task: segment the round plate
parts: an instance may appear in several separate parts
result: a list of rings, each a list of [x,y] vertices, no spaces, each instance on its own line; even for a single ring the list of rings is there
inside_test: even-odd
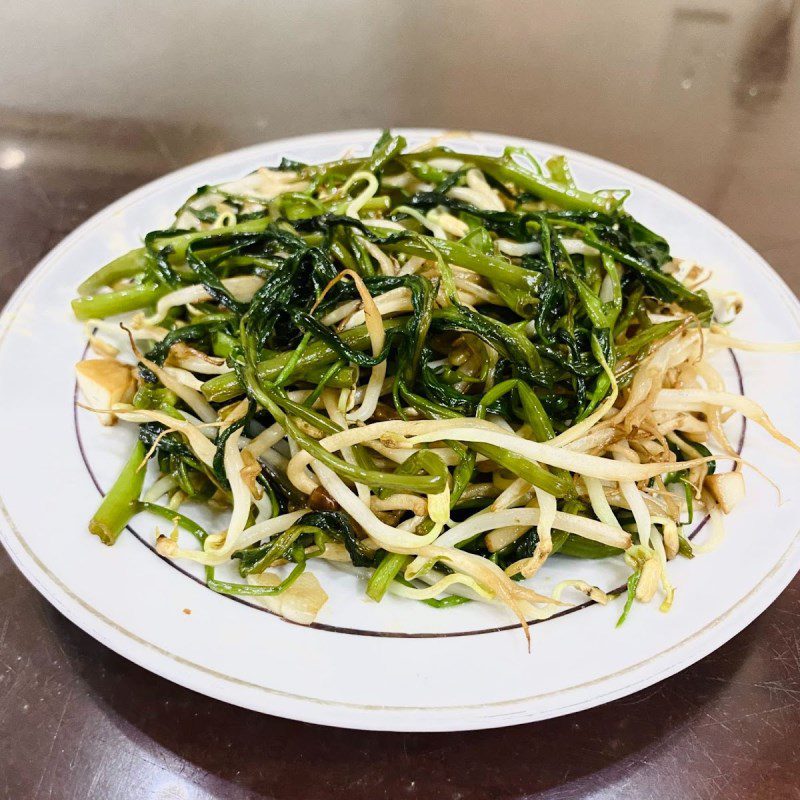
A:
[[[134,433],[126,425],[103,429],[89,413],[75,407],[73,365],[84,353],[85,331],[71,316],[69,302],[78,283],[101,264],[137,244],[147,231],[170,224],[173,210],[198,186],[240,176],[259,166],[275,164],[284,156],[311,163],[369,150],[379,131],[349,131],[277,141],[216,157],[168,175],[128,195],[82,225],[45,258],[14,295],[0,321],[0,538],[21,571],[56,608],[94,637],[143,667],[209,696],[275,715],[338,726],[388,730],[455,730],[502,726],[556,716],[603,703],[646,687],[703,657],[738,632],[768,606],[800,568],[797,522],[800,458],[754,426],[732,421],[732,436],[741,440],[744,456],[781,485],[782,497],[752,470],[747,470],[748,496],[727,520],[728,537],[715,552],[671,563],[671,578],[679,589],[670,614],[637,603],[624,627],[615,629],[621,601],[605,607],[590,604],[533,627],[530,653],[521,632],[504,610],[469,604],[445,611],[390,597],[379,605],[366,600],[358,580],[324,565],[313,568],[331,598],[312,628],[291,624],[259,608],[211,592],[195,579],[198,575],[159,558],[152,549],[155,521],[142,518],[110,549],[86,532],[86,523],[120,467]],[[704,211],[666,188],[618,166],[548,144],[479,133],[447,139],[465,151],[499,153],[506,145],[523,145],[539,156],[565,153],[582,188],[630,188],[627,209],[670,241],[674,253],[713,268],[717,284],[743,293],[746,307],[733,330],[743,338],[784,342],[800,338],[798,302],[777,275],[747,244]],[[800,382],[798,355],[721,354],[718,362],[733,391],[741,388],[766,407],[778,428],[800,440],[800,419],[793,409]],[[587,576],[607,590],[622,583],[625,571],[617,565],[554,558],[534,584],[545,592],[563,577]],[[403,130],[411,145],[422,143],[438,131]]]

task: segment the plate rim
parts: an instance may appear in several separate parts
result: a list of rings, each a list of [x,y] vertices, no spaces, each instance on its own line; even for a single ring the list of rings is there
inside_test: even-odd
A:
[[[647,670],[634,682],[612,688],[604,694],[536,712],[525,706],[547,694],[483,704],[425,708],[426,715],[414,718],[422,709],[409,707],[365,706],[293,694],[241,681],[175,655],[121,627],[82,600],[38,559],[14,524],[0,496],[0,540],[26,579],[60,612],[94,638],[134,663],[185,687],[229,703],[288,718],[334,726],[374,730],[415,731],[448,731],[498,727],[560,716],[617,699],[655,683],[700,660],[746,627],[778,597],[800,567],[800,530],[768,572],[751,591],[709,624],[654,656],[629,668],[641,671],[646,663],[658,662],[656,669]],[[122,196],[87,219],[44,256],[12,294],[0,314],[0,346],[11,329],[25,297],[74,244],[120,210],[193,174],[233,160],[258,154],[268,147],[276,149],[378,135],[379,130],[362,128],[279,138],[218,154],[167,173]],[[618,164],[556,144],[490,132],[468,132],[484,142],[503,144],[517,143],[533,149],[558,150],[574,160],[593,165],[688,207],[704,226],[713,226],[762,270],[800,325],[800,303],[784,280],[752,246],[703,208],[666,186]],[[215,681],[231,685],[245,685],[268,695],[267,702],[256,702],[247,694],[225,692]],[[397,133],[423,137],[454,133],[430,128],[394,128]],[[556,693],[567,696],[585,687],[614,680],[614,672]],[[163,669],[165,656],[170,665],[183,665],[183,669]],[[19,547],[14,546],[5,528],[16,538]],[[688,646],[699,640],[700,646]]]

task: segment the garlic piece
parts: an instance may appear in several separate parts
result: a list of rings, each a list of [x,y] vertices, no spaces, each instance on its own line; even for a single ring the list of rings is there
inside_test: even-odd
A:
[[[103,425],[113,425],[116,421],[116,417],[110,410],[116,403],[127,403],[132,400],[136,387],[134,368],[111,358],[86,359],[75,365],[78,385],[89,406],[98,412],[98,417]]]

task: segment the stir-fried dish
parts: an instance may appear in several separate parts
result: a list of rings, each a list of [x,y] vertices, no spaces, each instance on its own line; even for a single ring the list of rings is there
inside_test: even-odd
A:
[[[725,326],[741,306],[735,294],[711,295],[701,288],[709,273],[694,263],[673,259],[666,241],[623,210],[627,192],[580,190],[563,156],[540,163],[525,149],[509,147],[500,157],[457,152],[435,142],[415,151],[387,131],[369,155],[313,165],[286,160],[228,183],[202,187],[179,208],[172,228],[147,233],[143,245],[102,267],[80,286],[73,312],[85,322],[94,355],[76,366],[84,403],[108,425],[119,419],[138,426],[138,441],[120,475],[89,524],[90,531],[112,545],[134,514],[146,511],[164,517],[167,531],[156,539],[159,555],[205,565],[207,585],[216,592],[252,598],[292,620],[309,624],[328,598],[313,568],[321,559],[353,573],[353,583],[377,603],[388,593],[441,608],[474,601],[511,608],[523,626],[561,610],[566,585],[606,604],[610,591],[581,580],[562,581],[548,596],[536,590],[537,576],[552,558],[617,559],[630,570],[620,622],[636,600],[671,606],[670,560],[695,555],[683,531],[701,512],[710,516],[715,539],[724,516],[745,493],[740,459],[723,425],[737,411],[792,447],[755,402],[727,388],[711,361],[720,348],[760,346],[731,338]],[[204,530],[191,516],[199,505],[224,516],[221,530]],[[157,477],[145,488],[148,459],[157,464]]]

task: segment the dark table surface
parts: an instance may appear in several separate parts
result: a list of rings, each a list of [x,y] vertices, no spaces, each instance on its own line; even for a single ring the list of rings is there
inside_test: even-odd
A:
[[[552,141],[615,161],[665,183],[715,214],[757,248],[796,290],[800,287],[798,212],[800,205],[800,28],[796,4],[788,1],[508,2],[241,1],[116,3],[81,0],[61,4],[5,0],[0,18],[0,303],[48,250],[88,216],[142,183],[202,157],[277,137],[339,128],[412,125],[491,130]],[[0,798],[199,800],[203,798],[532,798],[800,798],[800,582],[796,581],[759,619],[717,652],[676,676],[627,699],[560,719],[502,730],[451,734],[382,734],[335,730],[258,715],[192,693],[128,663],[64,619],[40,597],[0,550]]]

